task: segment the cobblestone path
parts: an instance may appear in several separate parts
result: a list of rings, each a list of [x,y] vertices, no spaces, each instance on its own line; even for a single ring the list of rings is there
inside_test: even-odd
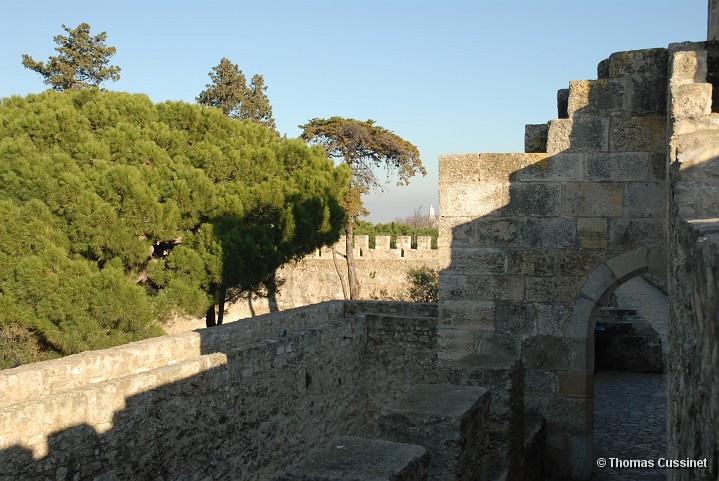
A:
[[[652,460],[656,465],[657,459],[666,455],[666,378],[664,374],[651,374],[610,371],[600,371],[595,374],[595,398],[593,456],[595,460],[592,480],[666,480],[666,470],[657,468],[634,469],[611,467],[612,458],[624,461],[633,460]],[[634,309],[656,329],[663,341],[663,356],[666,364],[668,317],[668,305],[665,295],[639,276],[628,281],[616,291],[617,306]],[[599,468],[596,461],[601,458],[606,461],[607,467]]]

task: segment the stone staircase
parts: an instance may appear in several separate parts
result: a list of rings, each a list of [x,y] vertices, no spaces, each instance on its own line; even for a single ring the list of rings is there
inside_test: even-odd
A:
[[[525,152],[556,154],[562,152],[664,152],[663,134],[666,116],[666,101],[668,54],[666,49],[660,48],[615,53],[598,64],[596,80],[586,80],[570,81],[569,88],[559,90],[557,96],[558,118],[547,123],[527,125],[525,131]]]
[[[417,384],[383,407],[377,417],[381,439],[366,439],[354,437],[337,438],[323,448],[310,453],[305,459],[279,474],[278,481],[389,480],[435,481],[446,480],[479,481],[531,481],[543,479],[544,421],[540,419],[524,420],[522,402],[523,372],[520,361],[472,355],[455,362],[447,370],[447,384]]]
[[[448,480],[489,481],[488,432],[487,428],[490,400],[488,390],[479,387],[438,384],[413,386],[405,393],[382,410],[378,421],[381,428],[381,439],[366,439],[355,437],[341,437],[334,440],[327,446],[313,452],[303,460],[278,475],[278,481],[392,480],[403,481]]]

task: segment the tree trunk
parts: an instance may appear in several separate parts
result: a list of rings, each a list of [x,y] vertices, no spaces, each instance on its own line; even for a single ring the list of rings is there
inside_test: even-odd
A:
[[[353,234],[352,219],[345,225],[346,241],[346,256],[348,271],[348,280],[350,288],[350,299],[357,300],[360,298],[360,285],[357,277],[354,257],[353,254]]]
[[[224,308],[227,290],[226,285],[222,285],[217,288],[216,293],[218,309],[217,321],[217,325],[222,325],[224,316]]]
[[[266,285],[267,290],[268,306],[271,313],[279,311],[277,300],[277,293],[278,289],[276,279],[277,270],[274,270],[270,278],[268,278]]]
[[[215,313],[215,304],[213,303],[208,309],[206,316],[206,327],[212,327],[216,326]]]
[[[337,261],[337,257],[336,252],[334,246],[332,246],[332,250],[333,262],[342,288],[343,296],[344,300],[348,300],[348,296],[343,277],[342,277],[340,269]]]

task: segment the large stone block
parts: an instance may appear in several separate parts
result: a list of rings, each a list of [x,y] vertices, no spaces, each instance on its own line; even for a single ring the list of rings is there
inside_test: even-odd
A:
[[[677,118],[700,116],[706,116],[711,114],[712,96],[712,85],[708,83],[701,83],[699,84],[679,84],[670,86],[671,94],[671,111],[673,116]]]
[[[661,76],[652,76],[636,77],[632,78],[626,95],[627,101],[627,109],[633,115],[666,115],[666,93],[667,85],[666,76]]]
[[[530,395],[536,394],[549,395],[556,395],[557,391],[557,381],[555,372],[541,369],[527,369],[525,372],[525,392]]]
[[[663,183],[629,183],[625,184],[624,209],[625,216],[635,218],[643,218],[647,217],[656,218],[664,218],[667,214],[667,191],[668,187]]]
[[[511,216],[555,216],[559,214],[561,206],[561,186],[557,184],[531,183],[514,183],[509,185],[509,202],[502,210],[502,215]]]
[[[430,471],[427,480],[467,480],[486,481],[489,477],[489,423],[490,395],[488,390],[481,387],[434,384],[422,384],[413,386],[403,395],[382,410],[379,420],[383,438],[402,443],[416,443],[426,448],[430,453]]]
[[[367,439],[355,437],[341,437],[335,439],[325,447],[312,453],[307,457],[278,475],[278,481],[335,481],[339,480],[414,481],[426,480],[429,469],[430,456],[426,449],[415,444],[405,444],[377,439]]]
[[[477,182],[481,180],[479,169],[479,154],[452,154],[448,155],[439,155],[439,177],[441,183],[452,183],[456,182],[460,183]]]
[[[558,276],[567,276],[584,277],[601,263],[607,256],[606,252],[596,250],[592,251],[582,250],[562,250],[559,255],[559,265]]]
[[[450,325],[463,328],[477,328],[491,330],[495,328],[496,309],[494,301],[482,301],[459,299],[442,299],[439,304],[439,322],[443,325]]]
[[[484,154],[479,154],[480,168],[480,176],[483,182],[499,182],[506,183],[514,173],[521,169],[535,158],[543,158],[543,154],[507,153],[486,153]]]
[[[567,183],[564,187],[564,192],[562,206],[562,213],[567,216],[586,217],[620,217],[623,215],[624,199],[624,190],[622,184],[602,183]]]
[[[672,52],[670,63],[670,78],[672,84],[684,84],[701,83],[706,82],[708,69],[707,64],[707,50],[693,50]]]
[[[451,263],[449,267],[449,271],[462,270],[470,270],[474,273],[481,274],[503,274],[505,269],[505,256],[503,250],[495,248],[479,248],[453,247],[451,250]]]
[[[563,303],[559,304],[547,303],[539,303],[537,306],[537,334],[541,336],[552,336],[559,337],[564,335],[566,327],[569,308]]]
[[[365,254],[369,248],[369,235],[354,235],[354,248]]]
[[[605,263],[617,280],[623,283],[631,278],[646,272],[649,264],[648,259],[649,248],[643,247],[639,247],[629,251],[625,252],[617,256],[607,260]]]
[[[571,119],[550,121],[548,137],[547,150],[548,154],[553,154],[568,150],[575,152],[604,152],[608,151],[609,141],[609,119],[600,117],[587,116]]]
[[[477,219],[468,216],[454,217],[440,216],[439,228],[438,245],[440,250],[447,250],[452,247],[476,247],[474,235],[475,230],[472,223]]]
[[[560,119],[551,120],[549,123],[548,133],[547,148],[547,154],[554,154],[568,150],[570,147],[570,138],[573,126],[573,120],[566,117],[562,118],[560,115]]]
[[[458,360],[468,355],[476,353],[477,347],[477,330],[468,328],[440,327],[438,331],[437,343],[438,355],[439,360],[449,361]]]
[[[527,161],[525,166],[510,176],[510,181],[533,182],[559,182],[584,180],[584,154],[578,153],[562,153],[551,155],[536,155],[526,156]]]
[[[648,179],[650,172],[650,164],[653,158],[651,154],[641,152],[623,153],[613,153],[607,153],[587,154],[586,162],[587,176],[588,180],[595,181],[642,181]]]
[[[467,287],[465,291],[465,297],[472,298],[478,300],[522,300],[524,297],[524,278],[520,276],[499,276],[467,275]]]
[[[570,150],[577,152],[604,152],[608,151],[609,139],[609,119],[602,117],[588,117],[574,118],[570,138]]]
[[[526,153],[539,153],[546,152],[547,139],[548,133],[548,124],[528,124],[525,126],[524,149]]]
[[[530,369],[555,370],[569,370],[570,354],[568,340],[560,337],[537,336],[528,338],[523,342],[522,349],[522,358],[526,367]]]
[[[609,248],[612,250],[617,250],[621,251],[644,245],[651,245],[663,248],[665,236],[665,226],[663,221],[652,219],[611,219],[609,222]]]
[[[573,246],[575,242],[576,234],[576,220],[564,218],[551,218],[533,219],[529,218],[522,221],[520,225],[520,232],[519,236],[520,244],[525,247],[538,248],[563,248]]]
[[[442,184],[439,193],[440,212],[443,216],[460,217],[464,216],[479,217],[490,215],[497,215],[498,211],[508,203],[508,191],[506,184],[498,182],[481,182],[483,183]]]
[[[475,237],[477,245],[496,246],[510,246],[516,244],[519,228],[517,219],[500,219],[496,220],[484,219],[480,219],[474,222],[475,232]]]
[[[616,78],[628,75],[635,75],[640,74],[645,76],[650,75],[654,75],[666,78],[666,74],[668,70],[668,54],[667,49],[661,48],[647,49],[630,51],[618,52],[611,54],[609,58],[608,73],[610,78]]]
[[[582,277],[525,277],[526,288],[525,299],[531,302],[542,302],[546,303],[565,302],[570,302],[575,298],[581,284]]]
[[[467,297],[468,286],[467,277],[465,274],[457,271],[447,270],[443,270],[439,276],[438,285],[439,299],[461,299]]]
[[[579,218],[577,221],[577,239],[579,246],[588,249],[606,249],[608,245],[608,222],[606,218]]]
[[[606,264],[602,263],[596,267],[586,279],[582,286],[581,291],[583,297],[590,299],[601,305],[605,302],[611,293],[620,283],[610,268]]]
[[[498,301],[496,304],[496,332],[515,335],[531,335],[535,333],[537,316],[536,307],[532,304],[522,302],[510,301]]]
[[[580,80],[570,81],[568,108],[568,113],[571,118],[575,118],[586,115],[605,115],[615,110],[621,110],[623,106],[624,87],[622,82],[608,79],[601,79],[599,80]]]
[[[558,258],[558,254],[556,251],[547,249],[510,249],[506,251],[507,265],[507,273],[513,275],[546,276],[553,276],[557,274]]]
[[[665,151],[665,118],[657,116],[645,116],[643,117],[617,118],[612,119],[610,123],[610,152],[655,152],[660,153]],[[665,96],[662,96],[660,101],[665,102]]]

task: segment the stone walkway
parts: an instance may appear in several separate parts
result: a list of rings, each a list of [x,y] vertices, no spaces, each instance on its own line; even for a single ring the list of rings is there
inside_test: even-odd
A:
[[[664,374],[651,374],[610,371],[598,371],[595,376],[595,403],[593,456],[596,462],[601,458],[606,461],[607,467],[601,468],[594,464],[593,480],[666,480],[666,470],[655,468],[625,468],[611,467],[612,458],[626,462],[630,460],[652,460],[656,465],[657,459],[666,455],[666,378]],[[666,364],[666,355],[668,320],[668,305],[665,295],[642,278],[638,277],[628,281],[616,291],[617,307],[633,308],[656,329],[663,341],[663,356]]]

